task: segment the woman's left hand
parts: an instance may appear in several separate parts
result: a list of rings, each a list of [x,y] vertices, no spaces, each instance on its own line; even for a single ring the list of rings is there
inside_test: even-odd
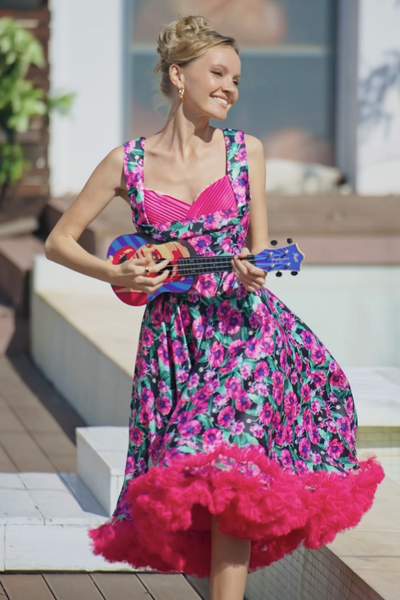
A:
[[[238,279],[242,282],[246,290],[250,292],[253,292],[261,288],[265,283],[267,272],[259,268],[245,260],[239,260],[251,254],[249,248],[244,248],[239,254],[234,256],[234,259],[231,261],[233,266],[233,272],[237,275]]]

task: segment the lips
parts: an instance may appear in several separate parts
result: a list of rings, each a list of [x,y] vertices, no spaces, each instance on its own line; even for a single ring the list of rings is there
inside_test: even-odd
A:
[[[225,108],[226,108],[228,104],[227,100],[221,97],[217,96],[212,96],[213,99],[221,106]]]

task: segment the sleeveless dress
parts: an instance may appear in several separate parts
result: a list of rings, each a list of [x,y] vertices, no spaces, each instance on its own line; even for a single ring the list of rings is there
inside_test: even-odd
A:
[[[358,462],[355,447],[357,415],[348,379],[330,352],[305,323],[265,287],[250,294],[233,273],[199,275],[194,287],[185,293],[162,293],[147,304],[143,317],[133,381],[129,425],[129,443],[123,484],[113,516],[101,526],[88,530],[92,551],[110,562],[124,561],[137,568],[149,567],[160,572],[183,572],[201,577],[210,576],[211,513],[217,516],[222,533],[252,540],[249,573],[270,564],[302,545],[313,550],[331,542],[339,531],[356,526],[371,504],[384,472],[375,455]],[[201,256],[237,255],[244,246],[249,223],[250,192],[244,132],[224,128],[227,164],[226,175],[203,190],[192,205],[144,188],[143,172],[144,136],[125,143],[124,171],[136,230],[162,241],[186,239]]]

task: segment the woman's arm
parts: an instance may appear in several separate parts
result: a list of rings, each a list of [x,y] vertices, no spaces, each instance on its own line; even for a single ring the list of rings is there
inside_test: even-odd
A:
[[[251,135],[245,135],[245,140],[249,170],[249,179],[251,196],[250,209],[250,217],[249,228],[246,240],[249,248],[244,248],[240,254],[236,255],[233,261],[234,272],[245,286],[247,291],[254,291],[261,288],[265,284],[266,272],[247,261],[239,260],[249,254],[257,254],[268,247],[268,233],[267,214],[265,198],[266,180],[266,167],[263,146],[260,140]]]
[[[153,277],[154,274],[165,267],[169,261],[163,261],[156,265],[150,258],[132,259],[120,265],[114,265],[109,261],[93,256],[82,248],[77,241],[87,226],[92,222],[120,191],[125,183],[125,176],[123,172],[124,150],[123,145],[115,148],[100,162],[91,175],[80,193],[68,209],[61,217],[45,241],[44,253],[48,259],[88,276],[104,281],[111,284],[124,286],[150,293],[158,289],[168,275],[168,271],[159,276]],[[145,275],[145,266],[149,267],[150,278]]]

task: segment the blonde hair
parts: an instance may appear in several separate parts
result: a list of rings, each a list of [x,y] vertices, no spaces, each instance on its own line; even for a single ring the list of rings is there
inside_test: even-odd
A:
[[[164,96],[171,97],[172,85],[169,75],[169,67],[173,64],[180,66],[186,65],[206,52],[210,48],[221,45],[226,46],[231,46],[239,55],[239,50],[234,38],[226,36],[220,34],[209,25],[203,17],[199,16],[186,16],[161,27],[158,36],[158,44],[157,51],[160,57],[153,70],[153,74],[161,73],[160,90]]]

